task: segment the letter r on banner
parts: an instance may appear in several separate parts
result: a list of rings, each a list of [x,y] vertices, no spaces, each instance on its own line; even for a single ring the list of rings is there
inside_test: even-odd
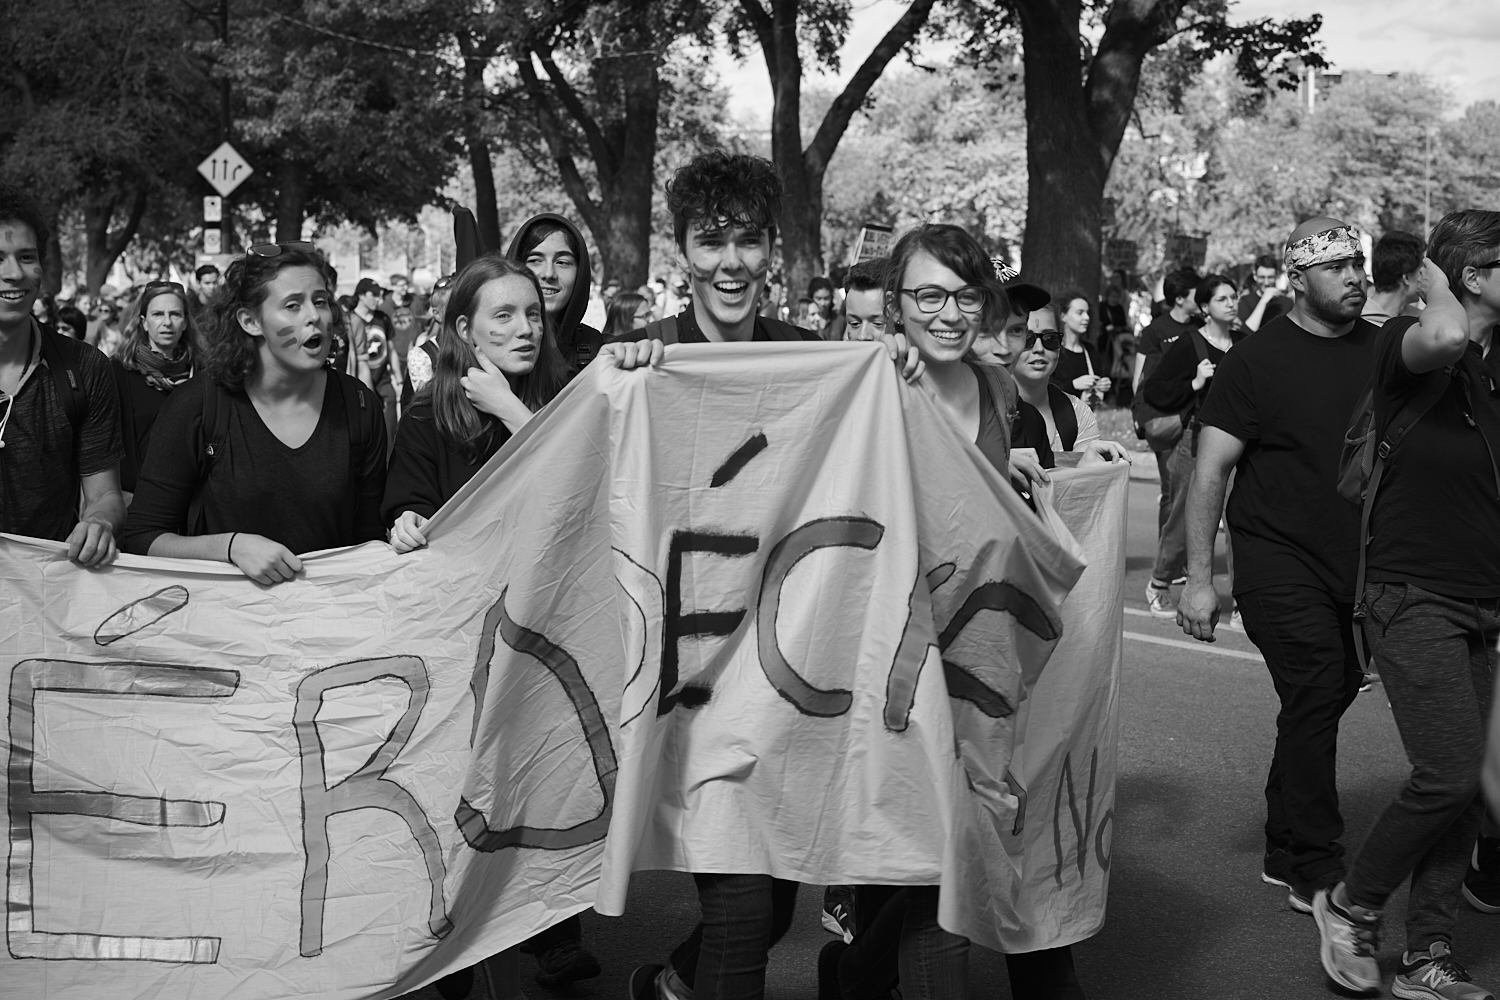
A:
[[[10,837],[7,906],[7,938],[10,954],[17,959],[108,961],[146,961],[180,964],[214,964],[217,960],[221,941],[217,936],[143,937],[45,931],[36,929],[33,893],[34,816],[48,814],[72,814],[156,827],[209,827],[223,822],[226,807],[218,802],[155,798],[88,790],[36,791],[33,771],[36,736],[36,695],[40,690],[123,697],[228,698],[237,690],[239,676],[236,671],[139,663],[98,664],[40,659],[19,662],[11,674],[8,782]]]

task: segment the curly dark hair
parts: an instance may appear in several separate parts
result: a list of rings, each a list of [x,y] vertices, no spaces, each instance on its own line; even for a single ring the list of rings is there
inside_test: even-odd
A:
[[[773,164],[764,158],[715,149],[697,155],[686,165],[678,169],[666,186],[668,207],[673,216],[674,238],[679,249],[684,251],[688,224],[691,220],[769,230],[769,239],[774,242],[777,221],[782,207],[783,186]]]
[[[0,221],[17,221],[30,227],[36,239],[39,256],[45,258],[50,235],[50,231],[45,217],[37,203],[24,191],[8,183],[0,182]]]
[[[209,377],[233,392],[241,392],[259,360],[258,340],[243,329],[238,318],[239,309],[259,310],[267,298],[269,285],[281,271],[294,267],[312,267],[322,275],[331,294],[336,285],[336,275],[321,253],[284,245],[277,256],[266,257],[250,254],[235,258],[225,271],[221,285],[212,302],[210,316],[201,333],[202,367]],[[330,334],[344,326],[344,313],[334,304]]]

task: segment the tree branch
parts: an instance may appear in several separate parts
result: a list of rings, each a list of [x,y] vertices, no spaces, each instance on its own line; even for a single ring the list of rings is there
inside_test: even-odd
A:
[[[128,246],[137,232],[147,204],[147,190],[142,185],[135,190],[125,225],[110,240],[106,229],[106,249],[112,259],[120,256]],[[106,218],[106,228],[108,223]]]
[[[585,106],[554,60],[550,46],[545,45],[534,49],[544,68],[564,107],[582,130],[588,143],[592,157],[602,173],[613,174],[617,168],[614,154],[601,128]],[[529,62],[530,52],[525,57]]]
[[[889,63],[911,40],[926,22],[935,0],[915,0],[895,25],[891,27],[865,60],[830,107],[805,153],[805,161],[809,169],[820,176],[831,159],[850,122]]]
[[[1089,65],[1085,89],[1089,124],[1106,171],[1112,163],[1126,129],[1139,87],[1142,63],[1149,52],[1167,41],[1176,33],[1184,0],[1116,0],[1109,12],[1104,33]]]
[[[565,191],[574,202],[592,229],[601,209],[598,203],[591,197],[568,147],[568,142],[561,124],[552,108],[528,56],[518,60],[518,71],[529,95],[535,104],[538,125],[558,170]]]

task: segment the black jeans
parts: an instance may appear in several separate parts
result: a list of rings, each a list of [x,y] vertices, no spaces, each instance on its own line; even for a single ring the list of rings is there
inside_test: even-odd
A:
[[[764,994],[764,981],[769,949],[785,934],[793,919],[798,883],[755,874],[694,873],[703,917],[688,938],[673,950],[670,961],[683,983],[694,990],[694,1000],[759,1000]]]
[[[1438,940],[1451,944],[1461,890],[1483,811],[1480,783],[1496,666],[1500,659],[1494,645],[1500,628],[1500,600],[1447,598],[1406,583],[1369,583],[1365,594],[1369,613],[1363,628],[1372,655],[1378,660],[1380,673],[1412,772],[1368,834],[1345,880],[1352,902],[1378,910],[1409,875],[1411,880],[1406,923],[1408,951],[1422,951]]]
[[[1294,877],[1305,882],[1341,877],[1344,869],[1343,825],[1336,784],[1336,749],[1339,720],[1356,696],[1363,679],[1353,644],[1352,602],[1337,599],[1322,587],[1305,585],[1283,585],[1242,592],[1236,599],[1248,636],[1263,654],[1281,705],[1276,721],[1277,735],[1266,787],[1267,817],[1265,828],[1267,854],[1279,848],[1288,852]]]

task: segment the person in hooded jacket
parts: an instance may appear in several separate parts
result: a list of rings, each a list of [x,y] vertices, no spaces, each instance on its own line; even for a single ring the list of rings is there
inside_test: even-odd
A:
[[[527,266],[537,277],[543,292],[545,309],[554,330],[558,346],[574,375],[588,365],[599,352],[603,343],[602,332],[581,322],[588,307],[592,282],[587,244],[580,230],[562,215],[544,212],[528,220],[516,233],[507,252],[508,257]]]

